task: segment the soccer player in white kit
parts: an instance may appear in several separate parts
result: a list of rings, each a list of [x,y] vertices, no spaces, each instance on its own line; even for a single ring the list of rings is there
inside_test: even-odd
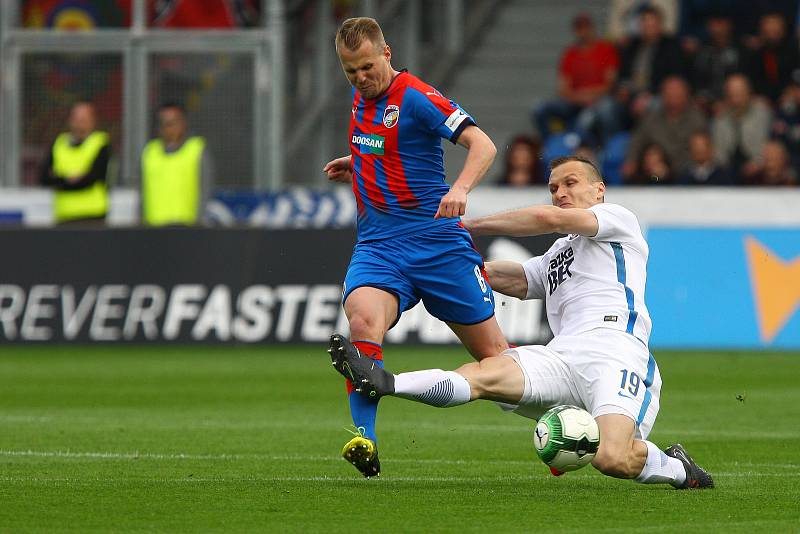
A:
[[[499,357],[466,364],[454,372],[435,369],[395,374],[375,366],[342,336],[332,335],[330,351],[335,369],[351,379],[359,392],[370,397],[393,395],[439,407],[455,406],[481,398],[503,403],[517,414],[536,419],[553,406],[564,404],[578,405],[591,413],[600,427],[601,443],[592,465],[607,476],[633,479],[642,483],[667,483],[677,488],[713,488],[712,477],[695,463],[680,444],[673,445],[664,451],[646,439],[658,414],[661,379],[658,367],[648,348],[651,322],[644,300],[648,248],[635,215],[622,206],[604,203],[605,185],[597,168],[588,160],[573,155],[552,161],[549,183],[553,206],[533,206],[463,222],[472,235],[499,235],[524,236],[554,233],[566,234],[545,253],[522,264],[510,261],[486,262],[486,271],[495,291],[522,299],[545,299],[548,319],[554,338],[546,346],[532,345],[505,350]]]

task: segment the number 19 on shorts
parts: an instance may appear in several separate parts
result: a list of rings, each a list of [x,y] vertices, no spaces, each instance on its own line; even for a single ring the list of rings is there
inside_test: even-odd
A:
[[[637,396],[642,381],[638,374],[634,372],[630,372],[626,369],[620,369],[621,375],[620,390],[629,392],[631,394],[635,397]]]

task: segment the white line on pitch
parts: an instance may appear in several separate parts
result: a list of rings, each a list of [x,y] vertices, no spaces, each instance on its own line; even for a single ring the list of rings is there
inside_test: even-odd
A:
[[[136,459],[171,460],[220,460],[227,461],[250,460],[331,462],[342,461],[340,456],[302,456],[253,454],[198,454],[174,453],[122,452],[90,452],[58,451],[8,450],[0,450],[0,456],[11,457],[42,457],[46,458],[97,459],[125,460]],[[423,459],[400,458],[391,460],[397,463],[421,463],[465,465],[483,463],[516,464],[529,464],[536,458],[532,453],[531,461],[521,460],[499,460],[493,459],[481,460],[477,459],[473,460]]]
[[[0,476],[0,482],[72,483],[150,483],[154,482],[172,483],[271,482],[347,482],[362,483],[362,479],[354,476],[312,476],[304,477],[300,476],[232,477],[217,477],[143,478],[93,477],[67,477]],[[493,477],[447,476],[430,477],[402,476],[384,476],[373,483],[414,482],[485,482],[539,480],[551,477],[546,472],[533,475],[514,475]],[[800,473],[727,472],[713,474],[721,478],[800,478]]]
[[[255,453],[241,454],[201,454],[179,453],[125,452],[112,452],[92,451],[86,452],[68,451],[0,450],[0,456],[9,457],[27,457],[89,459],[131,460],[140,459],[163,460],[210,460],[229,461],[252,460],[314,462],[334,462],[343,461],[337,456],[312,456],[268,455]],[[537,460],[532,453],[530,460],[472,459],[391,458],[387,462],[396,463],[459,465],[492,464],[528,465]],[[800,464],[784,463],[779,464],[763,463],[735,463],[729,467],[756,468],[792,469],[800,469]]]
[[[330,430],[339,430],[341,425],[328,421],[290,421],[248,420],[236,421],[215,419],[199,420],[188,425],[183,421],[168,420],[158,423],[148,420],[136,420],[137,424],[141,424],[148,428],[174,428],[179,426],[183,429],[234,429],[301,428],[305,429],[312,428]],[[468,424],[457,424],[449,425],[436,422],[395,422],[390,425],[397,430],[423,431],[437,434],[454,432],[477,433],[532,433],[533,423],[532,419],[529,424],[488,424],[484,425]],[[683,428],[665,428],[656,426],[656,436],[684,437],[689,436],[697,438],[725,438],[731,440],[752,440],[753,436],[748,436],[737,430],[714,430]],[[35,423],[52,422],[53,418],[45,416],[0,415],[0,421],[14,423]],[[761,440],[777,440],[800,439],[800,432],[794,431],[760,432],[757,438]],[[107,417],[82,415],[74,416],[66,415],[59,420],[99,424],[110,426]]]

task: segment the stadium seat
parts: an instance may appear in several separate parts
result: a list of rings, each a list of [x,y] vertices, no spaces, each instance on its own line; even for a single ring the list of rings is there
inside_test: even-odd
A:
[[[626,155],[631,136],[630,132],[620,132],[611,137],[606,144],[604,150],[601,167],[602,174],[607,185],[621,185],[623,180],[622,173],[622,166],[625,160]]]
[[[572,154],[577,149],[580,144],[580,138],[576,132],[569,132],[565,133],[552,135],[545,140],[542,149],[542,154],[543,176],[549,176],[549,165],[552,160],[556,158],[566,156]]]

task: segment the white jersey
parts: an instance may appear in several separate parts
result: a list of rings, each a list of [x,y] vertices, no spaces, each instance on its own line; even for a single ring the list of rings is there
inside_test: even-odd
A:
[[[644,301],[647,262],[649,250],[635,215],[620,205],[602,203],[591,207],[598,220],[599,230],[593,238],[574,234],[558,239],[544,255],[532,258],[523,264],[528,284],[527,298],[545,299],[549,325],[554,335],[576,335],[598,327],[620,330],[633,335],[648,346],[651,327],[651,320]]]

